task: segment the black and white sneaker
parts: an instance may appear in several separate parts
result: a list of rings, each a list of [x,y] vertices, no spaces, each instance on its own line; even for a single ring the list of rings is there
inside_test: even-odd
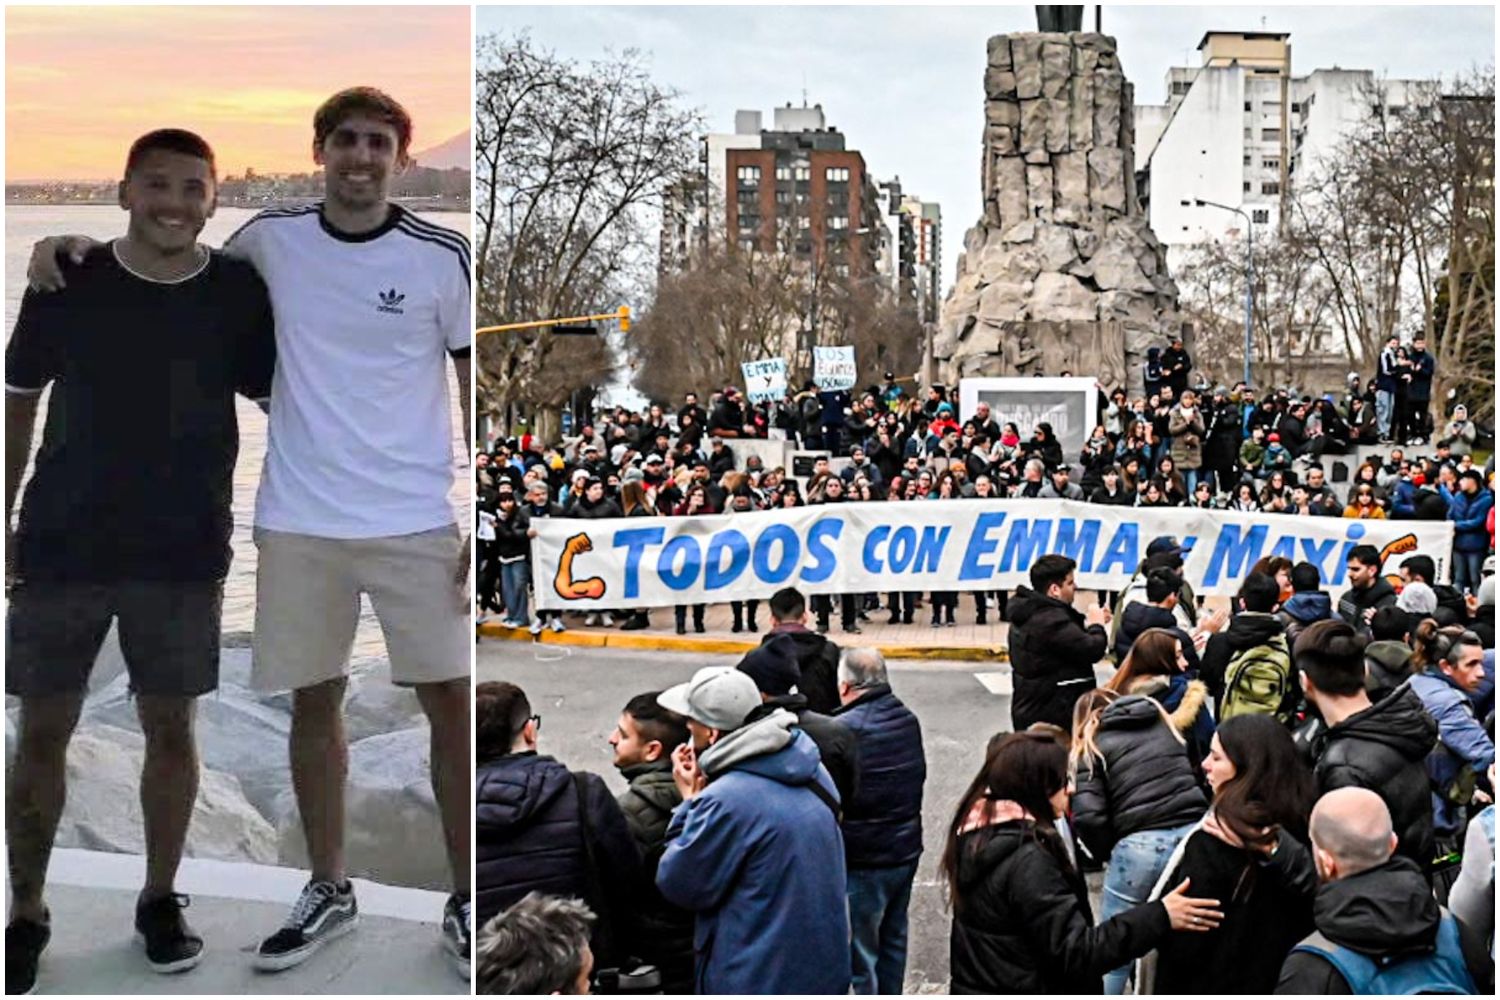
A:
[[[329,881],[311,881],[304,889],[283,926],[259,945],[254,960],[255,967],[263,971],[281,971],[298,965],[326,943],[354,929],[358,922],[358,913],[352,884],[347,879],[340,887]]]
[[[135,917],[136,938],[144,945],[147,961],[153,971],[163,974],[186,972],[200,963],[204,947],[203,941],[186,922],[181,911],[190,905],[189,897],[183,894],[174,893],[146,902],[138,902]]]
[[[471,976],[471,899],[456,894],[449,897],[444,909],[441,931],[444,949],[453,957],[459,974],[467,981]]]
[[[32,993],[35,988],[40,957],[50,939],[50,923],[18,918],[8,923],[5,933],[5,991],[7,995],[26,995]]]

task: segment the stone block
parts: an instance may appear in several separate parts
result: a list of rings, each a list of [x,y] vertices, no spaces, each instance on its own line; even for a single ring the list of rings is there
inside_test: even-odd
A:
[[[1120,120],[1122,95],[1121,78],[1118,72],[1107,71],[1101,68],[1093,74],[1093,98],[1094,131],[1093,142],[1095,146],[1118,147],[1120,131]]]
[[[1126,210],[1125,191],[1123,172],[1123,155],[1118,148],[1111,147],[1105,148],[1097,147],[1088,153],[1090,194],[1092,206],[1122,213]]]
[[[1010,41],[1010,36],[1004,35],[997,35],[988,39],[987,46],[987,62],[990,67],[1001,69],[1010,69],[1012,65]]]
[[[1066,96],[1060,99],[1049,101],[1045,144],[1048,151],[1054,153],[1066,152],[1069,148],[1070,108]]]
[[[1070,35],[1072,43],[1077,49],[1094,53],[1105,51],[1115,52],[1116,48],[1115,40],[1110,36],[1105,34],[1092,32],[1080,32]]]
[[[1083,225],[1090,215],[1089,182],[1087,152],[1074,151],[1055,156],[1052,160],[1055,191],[1054,215],[1055,221]]]
[[[1016,94],[1024,100],[1040,97],[1042,90],[1041,37],[1036,34],[1023,34],[1012,38],[1012,55]]]
[[[1029,217],[1026,176],[1026,163],[1019,157],[1000,157],[995,159],[995,202],[998,212],[998,219],[993,223],[1003,230],[1020,223]]]
[[[1023,152],[1029,152],[1046,149],[1048,140],[1049,102],[1039,98],[1031,100],[1025,100],[1020,103],[1020,128],[1021,132],[1019,147]]]
[[[1028,164],[1035,165],[1046,165],[1050,163],[1051,155],[1045,148],[1026,152],[1023,156],[1024,161]]]
[[[1042,94],[1049,98],[1058,98],[1066,95],[1068,80],[1071,74],[1071,46],[1065,43],[1044,42],[1041,49]]]
[[[1098,310],[1095,294],[1076,278],[1065,274],[1045,273],[1038,276],[1033,285],[1028,305],[1028,311],[1032,318],[1057,321],[1068,320],[1093,320],[1097,318]]]
[[[1052,170],[1049,165],[1036,165],[1028,164],[1026,168],[1026,177],[1029,213],[1033,217],[1037,217],[1040,212],[1042,217],[1050,219],[1053,206],[1053,183]]]
[[[1003,244],[1028,243],[1032,242],[1036,235],[1037,223],[1032,219],[1028,219],[999,234],[999,242]]]
[[[1094,96],[1092,75],[1080,74],[1072,78],[1069,107],[1069,143],[1071,150],[1085,152],[1093,147],[1093,106]]]
[[[989,126],[986,130],[986,141],[991,153],[1001,155],[1015,155],[1018,151],[1016,129],[1008,126]]]
[[[979,258],[977,276],[981,285],[986,286],[997,282],[1001,283],[1020,284],[1028,282],[1035,278],[1041,270],[1040,255],[1032,248],[1023,244],[1008,247],[1004,245],[988,247]]]
[[[998,354],[1000,350],[1001,329],[998,325],[980,320],[970,326],[962,344],[961,353],[966,357],[993,355]]]
[[[998,282],[986,286],[981,293],[978,315],[981,321],[995,323],[1025,318],[1028,299],[1033,290],[1031,283]]]
[[[1016,127],[1020,125],[1020,106],[1015,100],[987,100],[985,106],[986,122],[990,125],[1002,125]]]
[[[1017,92],[1017,78],[1015,73],[1009,70],[990,68],[985,72],[985,92],[988,99],[996,100],[1015,99]]]
[[[1031,244],[1039,258],[1041,270],[1045,272],[1063,272],[1078,259],[1072,233],[1070,227],[1042,222],[1037,224]]]
[[[1089,227],[1080,227],[1074,231],[1074,240],[1078,255],[1081,259],[1088,260],[1096,253],[1101,241],[1100,235],[1096,229]]]
[[[1094,269],[1094,279],[1101,290],[1121,290],[1146,294],[1154,292],[1154,285],[1142,269],[1139,262],[1129,246],[1118,241],[1107,241],[1090,259]]]

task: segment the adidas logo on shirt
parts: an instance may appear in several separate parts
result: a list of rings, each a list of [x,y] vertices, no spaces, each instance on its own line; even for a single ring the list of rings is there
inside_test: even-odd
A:
[[[377,307],[377,311],[400,315],[405,313],[400,306],[406,296],[393,288],[388,291],[382,291],[377,294],[381,303]]]

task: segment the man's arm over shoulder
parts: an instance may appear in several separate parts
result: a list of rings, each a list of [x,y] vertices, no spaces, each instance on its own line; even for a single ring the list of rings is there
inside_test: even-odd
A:
[[[270,396],[276,360],[275,321],[269,293],[259,272],[246,260],[229,257],[223,261],[232,278],[233,296],[231,300],[233,313],[239,322],[237,329],[235,380],[236,390],[247,398],[262,404]]]

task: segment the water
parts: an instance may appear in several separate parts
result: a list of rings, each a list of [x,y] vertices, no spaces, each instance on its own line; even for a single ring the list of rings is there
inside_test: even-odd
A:
[[[226,633],[253,629],[256,558],[251,532],[254,502],[266,445],[266,417],[252,404],[242,399],[237,400],[241,445],[234,476],[234,555],[226,581],[223,626]],[[5,335],[8,342],[25,288],[25,269],[34,243],[43,236],[77,234],[103,239],[123,235],[126,214],[114,206],[78,205],[74,206],[6,206],[5,219]],[[467,451],[463,443],[457,384],[450,371],[450,396],[453,406],[455,484],[450,496],[460,525],[469,525],[472,514],[472,478],[467,471]],[[221,208],[206,226],[200,240],[216,248],[255,212],[249,209]],[[366,603],[355,642],[355,657],[383,657],[385,650],[379,627]],[[430,221],[469,235],[470,217],[463,212],[420,213]],[[40,437],[42,420],[39,416],[36,435]]]

